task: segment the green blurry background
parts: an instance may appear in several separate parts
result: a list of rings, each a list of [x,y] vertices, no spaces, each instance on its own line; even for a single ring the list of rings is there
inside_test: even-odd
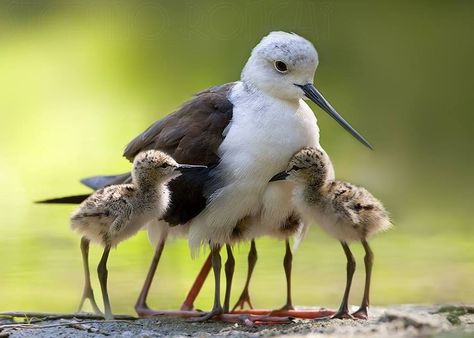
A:
[[[338,110],[376,147],[374,153],[365,149],[315,106],[321,130],[321,142],[334,161],[339,177],[366,186],[386,203],[396,228],[372,240],[376,257],[372,299],[374,304],[407,303],[474,302],[473,152],[474,61],[474,3],[457,1],[380,2],[280,1],[164,2],[150,1],[0,1],[0,310],[75,311],[81,293],[82,275],[78,236],[69,230],[68,216],[74,207],[34,205],[33,200],[88,192],[77,180],[90,175],[122,173],[131,167],[121,155],[124,145],[153,122],[171,112],[194,93],[210,86],[236,80],[253,46],[271,30],[294,31],[313,41],[319,52],[321,62],[314,82]],[[337,306],[342,295],[345,276],[345,258],[339,245],[315,226],[296,254],[294,262],[294,300],[297,305]],[[144,231],[121,246],[110,256],[110,287],[114,311],[131,313],[153,252]],[[192,261],[185,240],[175,240],[166,248],[150,298],[150,305],[170,309],[179,305],[205,257]],[[251,289],[256,307],[276,308],[284,304],[283,243],[263,239],[257,243],[260,257]],[[238,247],[234,300],[245,279],[247,244]],[[350,302],[359,303],[363,280],[362,251],[353,245],[360,265]],[[196,305],[204,309],[211,306],[212,283],[209,279]],[[100,249],[94,246],[91,257],[94,268],[100,256]]]

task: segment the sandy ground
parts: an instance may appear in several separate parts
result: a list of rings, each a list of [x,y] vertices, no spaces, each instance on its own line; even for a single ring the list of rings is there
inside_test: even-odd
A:
[[[386,307],[375,307],[371,309],[371,317],[368,321],[358,320],[296,320],[292,323],[276,325],[257,325],[233,324],[217,322],[195,323],[178,318],[154,318],[146,319],[106,321],[71,318],[65,319],[51,319],[40,321],[36,321],[29,318],[30,324],[21,323],[10,318],[0,319],[0,337],[22,338],[27,337],[143,337],[206,337],[210,336],[225,337],[262,337],[273,336],[298,337],[302,336],[311,337],[474,337],[474,306],[441,306],[399,305]]]

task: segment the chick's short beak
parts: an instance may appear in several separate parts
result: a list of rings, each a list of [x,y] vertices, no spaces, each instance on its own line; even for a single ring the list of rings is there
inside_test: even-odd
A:
[[[190,172],[207,168],[207,166],[201,165],[193,165],[183,164],[179,164],[177,168],[176,169],[178,172],[183,173]]]
[[[288,177],[289,174],[285,171],[283,171],[275,175],[271,178],[269,182],[279,181],[284,180]]]

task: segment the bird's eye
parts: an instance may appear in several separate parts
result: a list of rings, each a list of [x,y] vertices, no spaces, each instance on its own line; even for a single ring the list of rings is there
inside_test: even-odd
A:
[[[165,168],[169,166],[169,164],[167,163],[162,163],[160,166],[160,168]]]
[[[290,169],[296,171],[301,169],[302,168],[295,165]]]
[[[288,70],[287,64],[282,61],[277,60],[277,61],[274,62],[274,66],[277,71],[281,73],[286,73]]]

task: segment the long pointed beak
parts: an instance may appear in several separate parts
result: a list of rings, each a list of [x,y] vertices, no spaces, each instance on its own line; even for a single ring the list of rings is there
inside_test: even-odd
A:
[[[200,169],[208,168],[206,167],[208,166],[200,165],[193,165],[183,164],[179,164],[176,170],[180,172],[180,173],[184,173],[194,171]]]
[[[347,131],[351,134],[359,141],[366,146],[372,150],[374,150],[367,140],[358,133],[349,123],[344,120],[342,116],[337,113],[337,112],[314,86],[313,84],[309,83],[305,85],[294,84],[298,87],[302,89],[306,96],[332,117],[334,119]]]
[[[271,178],[269,182],[284,180],[290,175],[285,171],[283,171],[275,175]]]

